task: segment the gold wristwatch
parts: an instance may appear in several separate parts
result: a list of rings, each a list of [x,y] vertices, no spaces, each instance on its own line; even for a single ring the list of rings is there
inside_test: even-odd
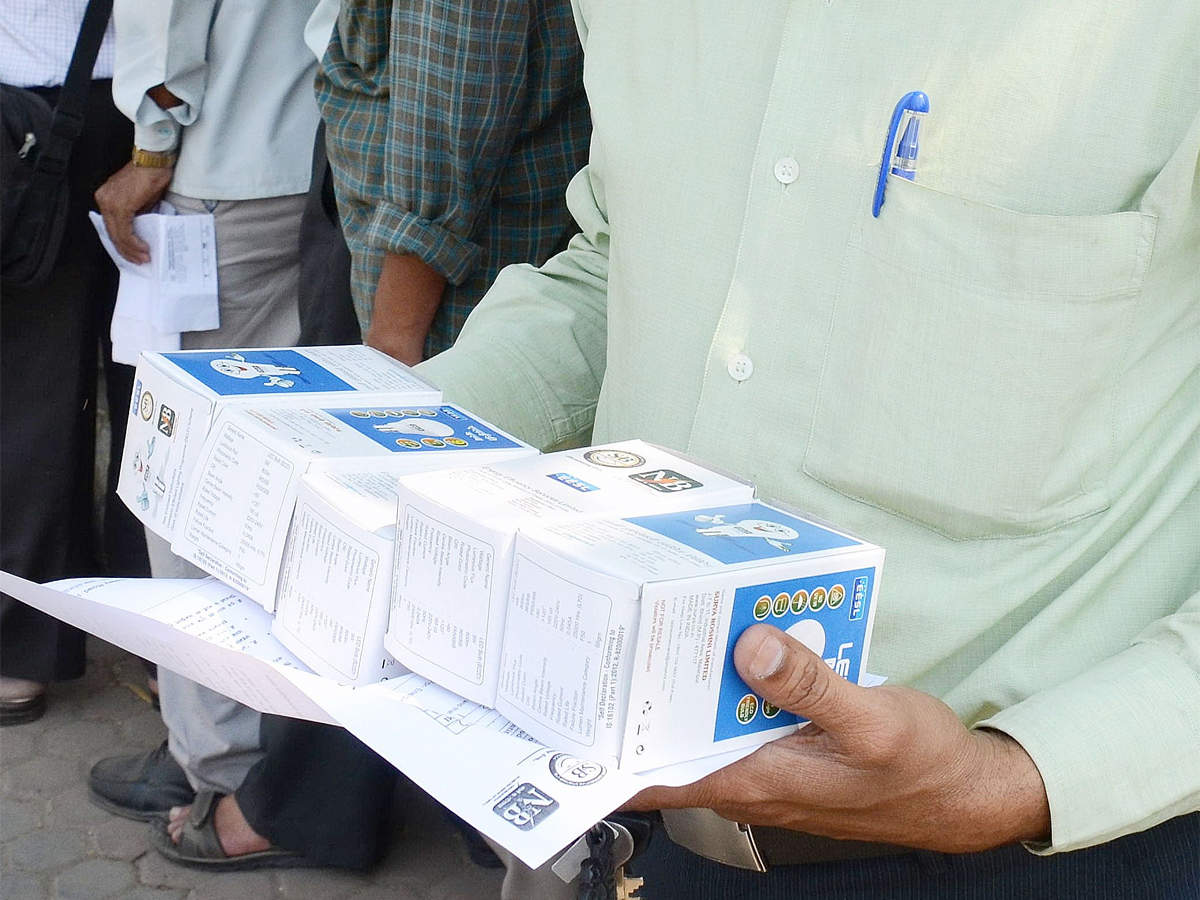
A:
[[[134,146],[132,153],[132,163],[135,167],[158,168],[170,168],[175,166],[179,155],[172,151],[151,151]]]

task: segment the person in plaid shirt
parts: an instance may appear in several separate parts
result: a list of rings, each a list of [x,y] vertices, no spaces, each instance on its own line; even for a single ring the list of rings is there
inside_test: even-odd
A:
[[[344,5],[316,85],[344,231],[352,256],[352,291],[367,343],[411,364],[451,346],[467,316],[505,264],[528,262],[538,265],[563,248],[575,230],[563,199],[568,180],[586,161],[590,122],[582,81],[582,54],[569,3],[558,0],[496,4],[443,0],[403,3],[368,0]]]

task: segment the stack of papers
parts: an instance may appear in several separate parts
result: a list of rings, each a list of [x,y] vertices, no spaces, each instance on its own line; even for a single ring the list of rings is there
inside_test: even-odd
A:
[[[180,349],[182,332],[214,330],[219,327],[219,318],[214,221],[212,214],[176,215],[173,207],[163,202],[155,212],[134,217],[133,230],[149,247],[150,263],[136,264],[124,258],[113,245],[101,216],[93,211],[89,215],[104,247],[120,271],[119,287],[111,328],[114,361],[135,366],[142,350],[172,351]]]

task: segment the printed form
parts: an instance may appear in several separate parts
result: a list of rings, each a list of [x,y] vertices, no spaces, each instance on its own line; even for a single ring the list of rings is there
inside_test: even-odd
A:
[[[342,725],[473,826],[535,868],[558,855],[593,824],[647,786],[687,784],[744,756],[748,749],[636,775],[617,770],[610,760],[589,759],[536,743],[504,717],[413,674],[356,688],[309,672],[269,634],[269,613],[212,578],[196,581],[160,579],[76,579],[43,586],[0,571],[0,589],[30,605],[144,657],[154,660],[261,711]]]

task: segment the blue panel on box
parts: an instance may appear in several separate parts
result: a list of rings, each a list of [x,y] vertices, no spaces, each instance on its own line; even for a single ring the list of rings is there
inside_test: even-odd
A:
[[[162,356],[221,396],[261,394],[265,395],[352,391],[356,389],[312,360],[291,349],[167,353]]]
[[[735,593],[714,728],[714,742],[803,721],[798,715],[773,708],[752,692],[736,672],[733,660],[733,650],[737,639],[748,626],[760,622],[773,625],[787,632],[813,650],[838,674],[854,682],[859,680],[867,610],[876,573],[874,567],[741,587]],[[856,586],[861,588],[864,597],[856,609],[852,600]]]
[[[370,407],[322,410],[327,414],[338,419],[392,452],[450,452],[474,449],[518,448],[522,446],[489,426],[452,407],[446,406],[413,406],[409,407]]]
[[[793,556],[845,547],[858,546],[861,542],[761,503],[751,503],[650,516],[631,517],[627,521],[693,548],[718,561],[728,564]]]

